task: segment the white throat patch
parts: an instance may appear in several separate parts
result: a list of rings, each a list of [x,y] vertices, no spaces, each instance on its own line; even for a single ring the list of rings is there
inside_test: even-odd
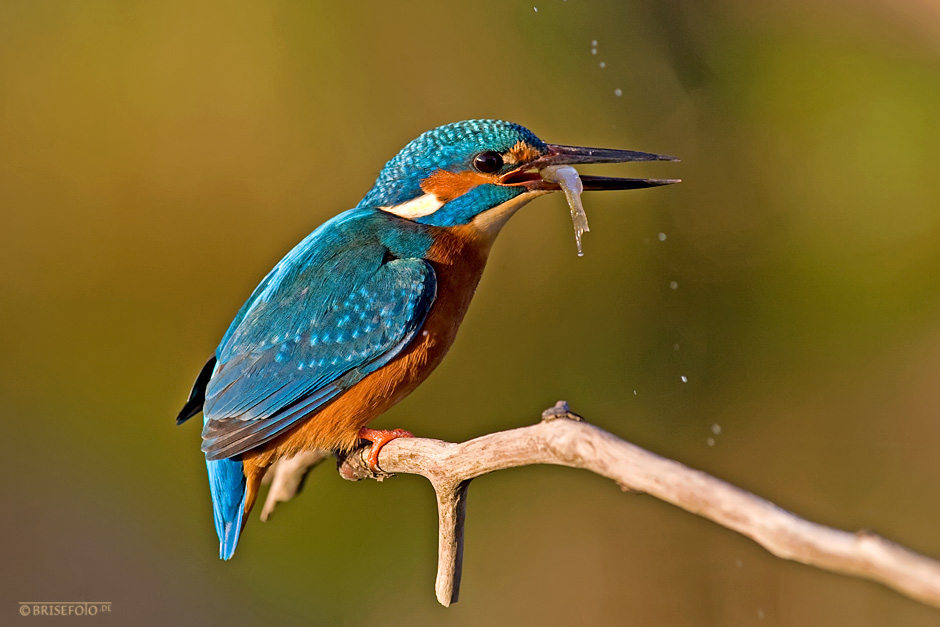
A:
[[[411,220],[433,214],[445,204],[439,200],[434,194],[426,193],[423,195],[397,205],[378,207],[382,210],[399,216]]]

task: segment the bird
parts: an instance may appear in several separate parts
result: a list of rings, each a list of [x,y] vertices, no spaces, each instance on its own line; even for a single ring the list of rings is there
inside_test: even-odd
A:
[[[415,390],[441,361],[452,344],[480,280],[493,242],[507,220],[530,200],[562,189],[542,173],[553,167],[595,163],[678,160],[663,154],[548,144],[520,124],[498,120],[469,120],[433,128],[414,139],[384,166],[372,187],[358,204],[323,223],[286,254],[263,279],[238,312],[194,382],[191,392],[176,421],[178,425],[203,412],[202,438],[221,559],[231,559],[256,497],[264,473],[276,460],[317,448],[347,453],[364,440],[373,442],[368,464],[377,472],[379,451],[389,440],[412,435],[405,430],[372,430],[366,425]],[[678,182],[672,179],[630,179],[582,175],[584,191],[638,189]]]

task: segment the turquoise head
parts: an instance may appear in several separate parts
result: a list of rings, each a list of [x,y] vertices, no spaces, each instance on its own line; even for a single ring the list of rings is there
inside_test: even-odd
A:
[[[586,163],[659,160],[675,160],[667,156],[631,151],[573,147],[545,143],[527,128],[511,122],[496,120],[468,120],[438,127],[424,133],[412,141],[385,165],[371,190],[359,203],[359,208],[378,208],[416,222],[443,227],[469,224],[483,214],[502,207],[517,208],[538,195],[560,190],[560,186],[540,175],[545,167]],[[664,184],[671,181],[656,179],[622,179],[582,176],[584,189],[630,189]]]

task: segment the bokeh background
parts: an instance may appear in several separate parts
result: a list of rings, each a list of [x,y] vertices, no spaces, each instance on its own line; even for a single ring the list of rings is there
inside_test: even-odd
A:
[[[320,222],[358,202],[386,160],[422,130],[460,119],[492,116],[522,123],[550,142],[676,153],[683,162],[600,167],[595,173],[684,178],[681,186],[585,197],[592,228],[578,259],[563,197],[540,198],[514,218],[500,236],[470,314],[448,359],[420,390],[376,423],[453,441],[531,423],[559,397],[604,429],[760,494],[813,520],[845,529],[870,528],[917,550],[940,557],[940,419],[940,5],[930,0],[811,0],[774,3],[542,0],[526,2],[156,2],[4,0],[0,5],[0,388],[3,399],[0,624],[18,624],[17,601],[112,601],[113,614],[94,618],[99,624],[539,625],[937,625],[940,614],[876,585],[778,560],[744,538],[646,496],[624,495],[609,481],[570,469],[534,467],[488,475],[471,486],[462,601],[446,610],[433,599],[437,525],[432,492],[420,477],[352,485],[326,465],[313,472],[303,493],[261,524],[257,507],[231,563],[219,562],[196,420],[177,429],[172,422],[192,381],[243,300],[275,261]]]

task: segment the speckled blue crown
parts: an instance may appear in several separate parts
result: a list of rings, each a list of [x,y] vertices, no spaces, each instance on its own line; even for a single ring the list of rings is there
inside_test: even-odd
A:
[[[374,186],[357,206],[362,207],[394,206],[423,194],[420,185],[421,181],[436,170],[458,171],[468,169],[471,157],[482,150],[507,151],[518,142],[523,141],[538,149],[545,149],[545,143],[525,127],[508,121],[483,119],[465,121],[444,125],[428,131],[413,140],[385,165]]]

